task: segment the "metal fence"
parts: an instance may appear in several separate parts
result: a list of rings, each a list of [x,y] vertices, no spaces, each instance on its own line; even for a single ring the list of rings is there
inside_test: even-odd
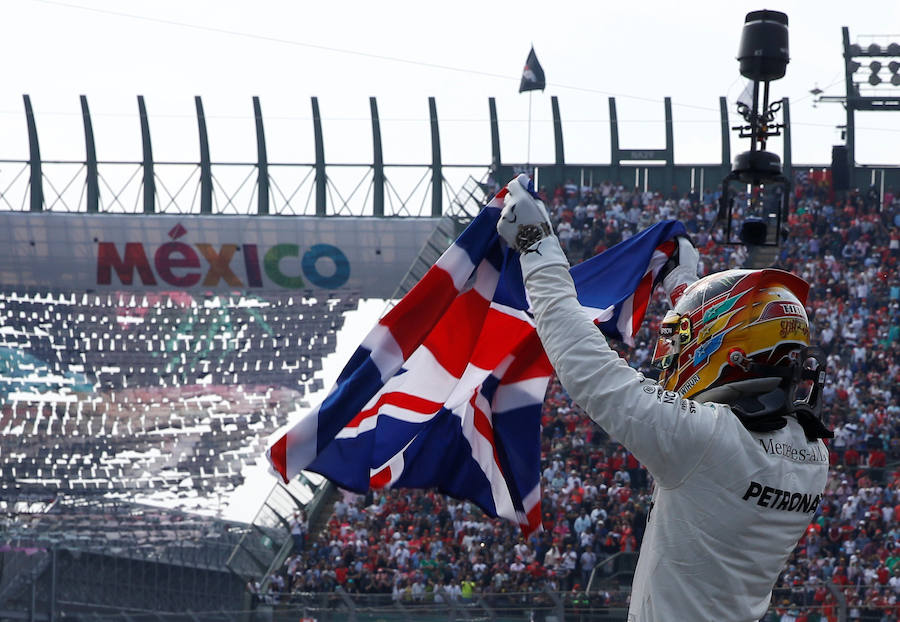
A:
[[[352,594],[344,592],[283,594],[278,601],[261,602],[246,618],[247,622],[280,622],[284,621],[347,622],[487,621],[496,622],[626,622],[630,589],[600,590],[590,594],[582,591],[560,591],[491,593],[477,593],[468,599],[430,593],[417,597],[386,594]],[[760,622],[777,622],[806,615],[809,620],[850,621],[880,621],[894,607],[884,604],[878,605],[872,590],[881,592],[881,603],[888,603],[893,589],[888,587],[864,589],[870,595],[858,602],[855,597],[858,588],[819,583],[793,587],[790,596],[779,589],[773,593],[772,603]],[[829,596],[817,600],[811,596],[823,587]],[[808,596],[800,596],[798,592],[806,592]]]
[[[320,475],[305,471],[286,484],[276,483],[251,523],[246,528],[223,565],[247,582],[256,581],[268,576],[281,565],[293,545],[291,538],[292,521],[295,511],[304,511],[310,521],[318,513],[328,490],[328,482]]]
[[[517,622],[626,622],[630,590],[600,590],[591,594],[581,591],[565,591],[474,593],[468,598],[449,595],[440,591],[424,593],[420,596],[383,594],[355,594],[339,590],[326,593],[301,592],[259,597],[245,608],[235,608],[233,601],[195,602],[176,611],[153,608],[124,607],[108,604],[80,602],[77,597],[61,598],[51,612],[43,608],[13,610],[0,606],[0,619],[37,620],[70,619],[75,620],[115,622],[442,622],[470,621]],[[897,606],[889,604],[895,592],[891,586],[847,586],[819,583],[794,586],[787,590],[775,589],[770,607],[759,622],[780,622],[805,616],[809,620],[836,622],[880,622],[891,617]]]
[[[61,160],[42,159],[38,131],[39,122],[29,95],[23,95],[29,157],[9,158],[9,151],[0,156],[0,210],[104,213],[229,214],[344,216],[374,215],[404,217],[458,215],[457,191],[471,179],[486,183],[489,170],[501,184],[522,168],[537,168],[543,184],[550,188],[569,179],[592,185],[607,180],[631,186],[669,191],[675,185],[682,192],[716,187],[731,169],[730,123],[724,96],[718,99],[722,149],[719,162],[676,164],[671,97],[664,97],[665,149],[626,148],[619,143],[619,124],[615,98],[609,97],[609,164],[571,162],[566,158],[558,97],[552,95],[555,161],[539,163],[503,162],[500,151],[500,122],[494,98],[488,98],[491,159],[457,165],[444,162],[436,101],[428,98],[431,162],[385,163],[377,99],[369,98],[372,133],[353,136],[357,142],[372,141],[372,161],[350,163],[327,161],[318,97],[311,97],[314,162],[270,162],[260,98],[253,97],[253,115],[246,118],[256,130],[256,157],[235,161],[213,161],[202,98],[195,97],[199,160],[166,161],[154,158],[150,129],[152,120],[143,96],[137,96],[141,160],[98,160],[91,114],[86,95],[80,98],[85,158]],[[850,153],[850,186],[886,188],[900,182],[900,168],[893,166],[856,166]],[[783,137],[784,174],[805,168],[828,169],[830,164],[793,164],[789,121]],[[789,119],[789,98],[784,98],[785,119]]]
[[[445,620],[507,622],[527,620],[531,622],[626,622],[630,588],[619,589],[596,588],[592,591],[551,591],[533,592],[475,593],[469,599],[442,594],[440,590],[415,596],[408,594],[352,594],[340,590],[329,593],[291,593],[265,599],[254,609],[251,622],[274,622],[304,620],[319,622],[402,622]],[[894,591],[890,586],[845,586],[826,583],[815,583],[774,590],[770,607],[760,622],[779,622],[805,615],[810,619],[844,622],[853,621],[880,621],[896,608],[890,604]]]

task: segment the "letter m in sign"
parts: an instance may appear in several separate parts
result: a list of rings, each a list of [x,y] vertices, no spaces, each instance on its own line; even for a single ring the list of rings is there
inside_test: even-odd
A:
[[[124,257],[120,257],[114,242],[101,242],[98,247],[97,264],[97,285],[111,285],[112,271],[115,270],[119,280],[124,285],[132,285],[134,270],[136,269],[144,285],[156,285],[155,277],[151,269],[142,244],[138,242],[130,242],[125,245]]]

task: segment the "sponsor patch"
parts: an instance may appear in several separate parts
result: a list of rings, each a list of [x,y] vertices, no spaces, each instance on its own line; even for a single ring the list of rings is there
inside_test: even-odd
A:
[[[795,337],[799,335],[804,336],[808,341],[809,335],[809,328],[805,321],[801,319],[782,319],[780,323],[780,330],[779,334],[781,338]]]
[[[678,391],[678,392],[682,397],[699,382],[699,377],[696,373],[691,377],[685,383]]]
[[[759,318],[758,322],[781,318],[806,318],[805,312],[802,306],[794,303],[775,301],[767,304]]]
[[[821,500],[821,495],[817,494],[796,492],[772,487],[751,480],[747,489],[742,498],[746,501],[755,502],[757,506],[776,510],[806,513],[814,512]]]
[[[656,392],[657,402],[665,404],[673,404],[680,398],[679,394],[673,391],[664,390],[660,385]]]
[[[815,445],[796,447],[790,443],[782,442],[776,442],[771,438],[758,440],[763,450],[768,454],[777,456],[781,456],[796,462],[809,462],[828,463],[829,459],[827,452],[823,451],[821,447]]]

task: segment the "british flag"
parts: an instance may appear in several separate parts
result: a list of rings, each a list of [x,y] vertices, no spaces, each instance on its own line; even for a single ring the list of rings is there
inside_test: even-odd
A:
[[[541,527],[540,454],[540,412],[552,368],[537,337],[525,294],[518,257],[499,240],[496,227],[506,190],[502,189],[417,284],[369,333],[343,370],[327,398],[270,447],[267,453],[272,466],[286,482],[303,469],[318,472],[346,489],[358,492],[388,487],[433,488],[457,498],[471,500],[491,516],[513,520],[526,535]],[[680,223],[666,222],[653,227],[572,270],[582,304],[594,310],[598,325],[606,334],[630,340],[639,327],[659,270],[674,248],[672,237],[685,232]],[[617,266],[607,265],[606,256],[615,258]]]

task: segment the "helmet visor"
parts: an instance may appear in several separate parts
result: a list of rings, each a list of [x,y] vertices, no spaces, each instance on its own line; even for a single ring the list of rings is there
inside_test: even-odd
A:
[[[652,364],[660,369],[664,370],[671,366],[677,357],[680,350],[680,345],[679,326],[680,316],[673,311],[669,310],[660,325],[659,335],[652,359]]]

